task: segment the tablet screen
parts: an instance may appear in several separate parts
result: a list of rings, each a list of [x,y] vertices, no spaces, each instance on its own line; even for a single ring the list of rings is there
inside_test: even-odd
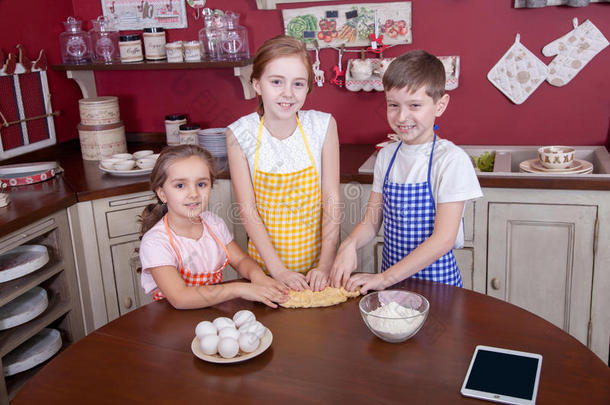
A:
[[[496,401],[508,403],[533,403],[536,397],[539,373],[542,359],[541,355],[483,346],[478,346],[473,359],[462,390],[465,395]],[[521,399],[521,401],[513,399]]]

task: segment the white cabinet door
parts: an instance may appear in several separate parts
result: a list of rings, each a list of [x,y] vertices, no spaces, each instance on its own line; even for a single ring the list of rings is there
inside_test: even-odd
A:
[[[141,268],[139,256],[136,250],[140,243],[139,240],[128,242],[115,244],[111,246],[111,254],[114,267],[114,274],[116,282],[116,292],[120,316],[143,305],[152,302],[150,295],[145,294],[140,282],[140,276]]]
[[[593,275],[593,249],[597,206],[508,203],[489,203],[487,294],[519,306],[544,318],[566,331],[586,345],[590,315],[592,279]]]
[[[234,240],[239,244],[240,229],[241,223],[236,205],[232,203],[232,185],[230,180],[222,179],[215,181],[208,204],[208,210],[222,218],[229,230],[234,236]],[[223,281],[233,280],[240,277],[238,273],[229,265],[223,271]]]
[[[474,256],[474,248],[463,248],[461,249],[454,249],[453,253],[456,259],[461,275],[463,284],[463,288],[471,290],[473,289]]]

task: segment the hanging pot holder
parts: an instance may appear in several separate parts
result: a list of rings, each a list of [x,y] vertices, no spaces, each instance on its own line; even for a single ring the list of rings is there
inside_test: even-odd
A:
[[[487,78],[491,82],[515,104],[521,104],[526,100],[547,77],[549,70],[545,64],[524,46],[520,42],[520,35],[517,34],[514,43],[504,55],[488,73]]]
[[[573,23],[574,29],[565,35],[548,44],[542,49],[542,53],[546,56],[552,56],[557,55],[549,65],[550,72],[546,80],[552,85],[560,87],[565,85],[573,79],[583,67],[609,44],[608,40],[591,21],[587,20],[579,26],[577,18],[573,18]]]

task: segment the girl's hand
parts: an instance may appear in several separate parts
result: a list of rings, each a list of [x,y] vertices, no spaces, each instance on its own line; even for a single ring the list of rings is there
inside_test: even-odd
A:
[[[275,290],[279,293],[286,296],[286,299],[288,299],[289,288],[280,282],[266,275],[261,271],[259,276],[257,273],[257,276],[252,278],[251,282],[254,284],[265,287],[271,288]],[[283,301],[276,301],[279,302],[285,302]]]
[[[308,285],[304,275],[300,273],[288,270],[285,270],[273,276],[274,279],[293,290],[300,291],[307,289],[309,289],[309,285]]]
[[[245,299],[252,301],[260,302],[272,308],[277,308],[276,302],[285,302],[288,298],[287,294],[282,292],[273,286],[267,286],[250,283],[243,283],[244,285],[240,296]]]
[[[362,273],[351,276],[345,285],[345,289],[349,291],[353,291],[359,288],[362,295],[366,294],[370,290],[382,290],[387,287],[385,279],[382,272],[378,274]]]
[[[339,249],[330,273],[330,282],[332,286],[338,288],[342,286],[346,286],[351,274],[357,267],[357,253],[354,244],[350,243],[343,243]]]
[[[309,285],[312,291],[321,291],[327,287],[329,282],[328,273],[318,268],[312,268],[307,274],[305,278]]]

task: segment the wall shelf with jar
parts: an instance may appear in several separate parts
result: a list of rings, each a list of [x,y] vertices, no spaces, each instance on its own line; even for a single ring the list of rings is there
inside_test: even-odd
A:
[[[188,62],[147,61],[127,63],[111,63],[63,64],[53,65],[52,69],[56,71],[65,71],[67,77],[76,81],[80,88],[84,98],[97,97],[97,91],[95,83],[94,71],[123,70],[165,70],[188,69],[231,68],[233,68],[234,76],[238,77],[242,85],[244,93],[244,98],[248,100],[254,98],[256,94],[250,83],[250,77],[252,70],[252,58],[236,61],[210,61]]]

